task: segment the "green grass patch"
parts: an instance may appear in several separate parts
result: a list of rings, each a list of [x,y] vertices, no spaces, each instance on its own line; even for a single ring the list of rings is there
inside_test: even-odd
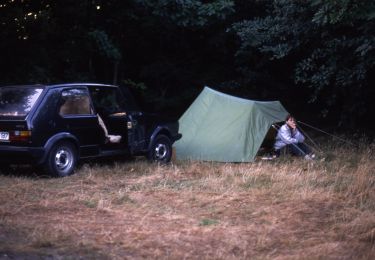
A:
[[[135,204],[136,202],[127,195],[122,195],[118,197],[113,200],[112,199],[112,203],[116,205],[131,204]]]
[[[98,202],[93,200],[86,200],[84,201],[83,202],[83,203],[86,207],[91,208],[96,208],[98,204]]]
[[[261,176],[257,176],[249,178],[246,182],[241,185],[243,189],[254,189],[265,188],[269,188],[272,186],[273,182],[270,176],[268,175],[259,175]]]
[[[209,226],[216,225],[220,222],[216,221],[218,220],[212,219],[204,218],[206,219],[202,219],[199,224],[199,226]]]

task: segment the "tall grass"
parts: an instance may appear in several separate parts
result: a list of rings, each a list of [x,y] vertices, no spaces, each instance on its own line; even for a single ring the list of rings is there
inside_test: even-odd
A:
[[[57,179],[41,178],[34,174],[31,169],[16,167],[11,172],[0,175],[0,254],[18,258],[104,258],[113,259],[136,258],[167,258],[264,259],[316,259],[320,258],[345,259],[373,259],[375,254],[375,164],[373,160],[375,144],[363,144],[358,148],[345,147],[331,142],[322,149],[326,152],[314,161],[286,157],[271,161],[257,160],[253,163],[174,162],[166,166],[148,163],[139,158],[131,162],[114,161],[100,164],[84,163],[72,177]]]

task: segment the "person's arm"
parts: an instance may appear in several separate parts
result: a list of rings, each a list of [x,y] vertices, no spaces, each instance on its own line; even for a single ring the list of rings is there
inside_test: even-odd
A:
[[[300,141],[297,138],[292,136],[291,131],[287,125],[283,125],[279,130],[279,136],[282,141],[287,144],[297,143]]]
[[[294,136],[295,139],[300,143],[304,142],[305,138],[303,134],[296,128],[294,131],[295,131]]]

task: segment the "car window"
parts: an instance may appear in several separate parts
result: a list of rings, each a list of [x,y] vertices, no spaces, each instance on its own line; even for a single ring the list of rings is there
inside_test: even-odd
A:
[[[92,99],[93,99],[94,106],[97,112],[102,115],[107,115],[126,111],[126,108],[124,103],[124,99],[120,92],[121,91],[117,88],[102,88],[98,87],[96,88],[90,89]]]
[[[121,92],[123,95],[124,99],[124,103],[126,106],[127,110],[132,111],[138,111],[140,110],[138,106],[136,101],[135,100],[133,95],[129,89],[129,88],[122,86],[124,87],[120,87]]]
[[[87,90],[82,88],[75,88],[73,89],[63,90],[61,94],[62,102],[62,103],[59,110],[59,114],[63,116],[66,115],[78,115],[93,114],[93,111],[91,107],[89,95]]]
[[[0,87],[0,116],[19,117],[24,117],[28,114],[42,92],[44,88],[36,87],[32,87],[15,86],[11,87]]]

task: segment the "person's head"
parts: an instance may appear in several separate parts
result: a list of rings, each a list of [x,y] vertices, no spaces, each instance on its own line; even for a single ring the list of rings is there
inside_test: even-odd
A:
[[[285,120],[286,121],[292,120],[295,121],[295,118],[290,114],[288,114]]]
[[[292,115],[288,114],[288,116],[287,116],[285,121],[287,125],[291,126],[295,126],[296,125],[296,121],[294,117]]]

